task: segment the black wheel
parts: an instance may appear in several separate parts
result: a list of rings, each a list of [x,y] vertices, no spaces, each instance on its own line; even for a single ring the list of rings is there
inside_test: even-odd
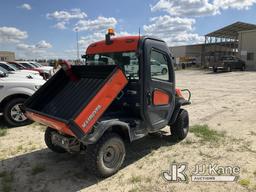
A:
[[[49,127],[48,126],[45,132],[45,135],[44,140],[45,138],[45,143],[49,149],[53,151],[53,152],[60,153],[66,153],[66,150],[65,149],[55,145],[52,142],[52,133],[57,131],[55,131],[55,130]]]
[[[119,170],[123,163],[125,156],[125,146],[123,141],[119,135],[114,133],[105,133],[96,144],[90,145],[87,146],[86,158],[86,162],[88,170],[92,173],[100,177],[108,177],[114,174]]]
[[[181,109],[179,114],[173,126],[171,126],[171,134],[176,138],[180,140],[182,140],[187,136],[189,129],[189,116],[187,110],[183,109]]]
[[[228,66],[227,69],[228,72],[232,72],[232,67],[230,66]]]
[[[161,70],[163,71],[161,72],[163,76],[164,75],[167,74],[167,69],[165,68]]]
[[[21,107],[26,99],[24,98],[15,98],[11,100],[5,105],[3,113],[5,121],[9,124],[8,125],[17,127],[18,126],[22,126],[27,125],[33,122],[27,118],[24,114],[21,109]]]
[[[216,73],[218,72],[218,69],[215,67],[213,67],[213,72]]]
[[[245,71],[245,67],[244,65],[241,67],[241,71]]]

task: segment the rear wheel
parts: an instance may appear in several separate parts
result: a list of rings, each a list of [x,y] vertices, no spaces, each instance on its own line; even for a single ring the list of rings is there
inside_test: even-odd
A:
[[[189,129],[189,116],[187,110],[183,109],[181,109],[179,114],[173,126],[171,126],[171,134],[175,137],[180,140],[182,140],[187,136]]]
[[[112,175],[118,171],[122,165],[125,157],[125,146],[123,141],[120,136],[114,133],[105,133],[101,138],[96,144],[89,145],[87,146],[86,159],[87,167],[89,171],[96,175],[100,177],[108,177]]]
[[[22,113],[21,107],[25,101],[27,99],[23,98],[15,98],[11,100],[5,105],[3,113],[5,121],[11,126],[22,126],[27,125],[31,123],[33,122],[27,118],[23,112]]]
[[[216,73],[217,73],[218,69],[215,67],[213,67],[213,72]]]
[[[52,139],[52,133],[57,131],[55,131],[55,130],[49,127],[48,126],[45,132],[45,135],[44,140],[45,138],[45,143],[49,149],[53,151],[53,152],[60,153],[66,153],[67,151],[63,148],[60,147],[53,144]]]
[[[167,74],[167,69],[165,68],[161,70],[163,71],[161,72],[163,76],[164,75]]]

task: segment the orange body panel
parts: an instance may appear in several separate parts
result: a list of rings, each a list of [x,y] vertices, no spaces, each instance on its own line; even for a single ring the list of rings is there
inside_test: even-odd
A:
[[[118,69],[115,73],[94,97],[90,102],[79,115],[75,120],[75,123],[82,129],[84,133],[88,133],[91,129],[100,116],[101,116],[111,103],[125,86],[128,82],[125,76],[121,70],[122,69]]]
[[[59,131],[69,135],[74,136],[73,132],[69,129],[68,125],[62,122],[45,116],[41,115],[28,111],[26,111],[26,115],[28,118],[40,123],[44,124],[45,125],[55,129]]]
[[[91,54],[104,53],[121,52],[125,51],[127,52],[132,51],[136,51],[138,46],[139,36],[125,36],[127,37],[112,38],[112,44],[107,45],[105,41],[105,40],[94,43],[93,43],[87,48],[86,53],[90,55]]]
[[[95,123],[101,116],[116,97],[119,93],[125,86],[128,82],[124,74],[121,69],[117,69],[115,73],[112,76],[103,86],[99,91],[88,104],[80,113],[75,119],[74,121],[80,128],[85,134],[89,132]],[[70,130],[69,125],[61,121],[42,115],[28,111],[26,111],[26,116],[34,121],[38,122],[55,129],[63,133],[73,136],[76,135]]]
[[[165,92],[161,90],[157,89],[158,90],[154,90],[153,95],[153,104],[157,106],[158,105],[168,105],[170,100],[169,95]]]

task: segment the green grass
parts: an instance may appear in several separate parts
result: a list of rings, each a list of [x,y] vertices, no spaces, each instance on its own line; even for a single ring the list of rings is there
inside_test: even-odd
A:
[[[134,176],[134,175],[130,178],[130,182],[133,183],[138,183],[142,181],[140,180],[142,180],[140,176]]]
[[[225,136],[224,132],[219,132],[215,130],[210,129],[208,125],[204,124],[205,125],[195,125],[190,128],[190,132],[194,133],[197,137],[201,138],[201,141],[216,142],[218,141]]]
[[[36,175],[40,173],[45,171],[46,169],[44,165],[39,164],[37,165],[36,165],[33,167],[32,168],[31,174],[34,175]]]
[[[245,187],[248,187],[250,184],[250,180],[248,179],[242,179],[238,181],[239,184]]]
[[[1,172],[0,175],[1,179],[2,177],[2,187],[1,187],[3,192],[8,192],[12,191],[12,185],[14,178],[14,177],[13,173],[4,171],[5,172]]]
[[[0,128],[0,137],[5,136],[7,133],[7,129],[3,128]]]

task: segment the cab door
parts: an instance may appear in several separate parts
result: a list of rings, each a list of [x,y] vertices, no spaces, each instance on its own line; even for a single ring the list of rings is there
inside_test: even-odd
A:
[[[168,124],[174,110],[175,104],[175,83],[174,70],[171,58],[170,52],[167,46],[164,42],[149,38],[144,40],[143,47],[143,57],[141,67],[141,76],[143,80],[143,115],[148,128],[148,132],[153,132],[163,128]],[[155,63],[159,63],[166,70],[162,72],[160,69],[157,73],[155,70]]]

